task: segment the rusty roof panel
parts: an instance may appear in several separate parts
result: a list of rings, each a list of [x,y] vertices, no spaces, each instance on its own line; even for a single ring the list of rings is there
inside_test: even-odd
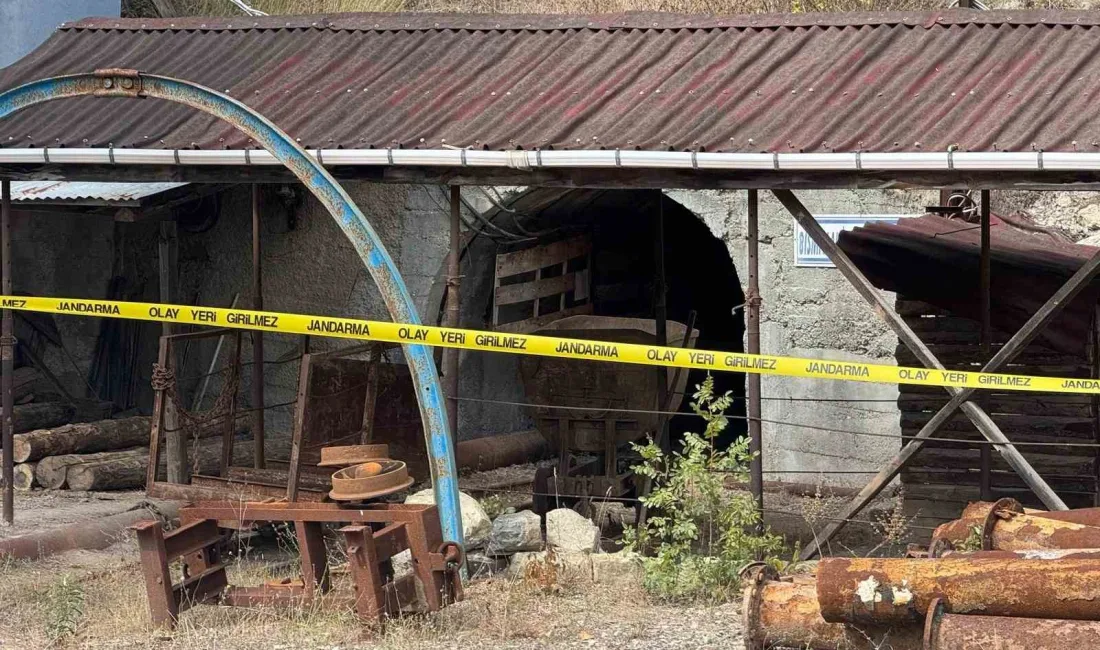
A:
[[[901,219],[897,224],[873,223],[840,234],[838,245],[878,288],[898,293],[908,299],[922,301],[976,321],[981,321],[979,294],[980,227],[969,222],[932,215]],[[1005,333],[1014,333],[1100,248],[1070,243],[1045,232],[1031,232],[1017,227],[1027,222],[1020,215],[1009,220],[991,214],[990,241],[991,263],[991,321],[995,329]],[[1100,296],[1100,278],[1093,281],[1040,332],[1038,339],[1048,347],[1065,353],[1083,355],[1089,342],[1095,307]]]
[[[409,14],[349,14],[305,17],[146,19],[89,19],[66,25],[36,51],[0,73],[0,90],[47,76],[118,66],[191,80],[227,93],[260,111],[308,148],[344,147],[625,148],[748,152],[917,151],[1100,151],[1100,113],[1093,108],[1100,91],[1100,16],[1095,12],[977,12],[958,10],[927,13],[806,14],[795,16],[708,17],[642,13],[601,16],[512,16]],[[80,147],[243,148],[251,145],[230,127],[187,108],[153,100],[140,103],[120,99],[74,98],[30,108],[0,121],[0,147]]]

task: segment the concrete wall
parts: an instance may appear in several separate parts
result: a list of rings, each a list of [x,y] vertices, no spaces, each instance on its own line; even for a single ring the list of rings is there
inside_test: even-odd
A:
[[[863,485],[870,475],[826,475],[811,472],[832,470],[875,471],[900,449],[896,386],[764,376],[762,383],[762,407],[763,425],[765,479],[844,485]],[[835,360],[893,363],[897,339],[835,269],[794,267],[794,220],[770,193],[761,192],[759,209],[761,312],[761,344],[763,353]],[[703,219],[713,233],[727,243],[743,283],[747,281],[746,196],[744,192],[672,191],[667,194]],[[814,214],[918,213],[938,199],[935,192],[867,191],[804,191],[796,194]],[[794,426],[803,424],[885,435],[877,437],[826,432]],[[783,469],[809,473],[782,474]]]

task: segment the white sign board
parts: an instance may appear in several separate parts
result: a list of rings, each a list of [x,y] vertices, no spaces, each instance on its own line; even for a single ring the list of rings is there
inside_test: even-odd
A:
[[[838,241],[839,234],[843,231],[850,230],[868,223],[897,223],[899,219],[917,215],[881,214],[862,215],[840,214],[813,215],[817,221],[834,242]],[[825,254],[810,237],[800,225],[795,220],[794,224],[795,242],[795,266],[802,267],[835,268]]]

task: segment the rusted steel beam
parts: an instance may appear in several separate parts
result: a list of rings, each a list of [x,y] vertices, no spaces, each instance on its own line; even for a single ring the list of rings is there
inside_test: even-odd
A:
[[[819,561],[817,573],[817,596],[823,619],[834,623],[877,624],[922,620],[934,599],[943,598],[952,613],[980,613],[984,615],[1100,620],[1100,564],[1093,559],[1021,559],[946,557],[938,559],[827,558]]]
[[[980,540],[982,550],[1022,551],[1032,549],[1100,549],[1100,527],[1091,526],[1025,513],[1019,503],[1012,499],[1003,499],[996,502],[976,502],[969,505],[959,519],[941,525],[934,531],[929,551],[933,557],[942,555],[944,551],[957,548],[975,537]]]
[[[10,526],[14,520],[14,486],[13,425],[14,398],[13,389],[14,355],[13,312],[7,308],[0,317],[0,390],[2,394],[0,398],[0,446],[2,450],[3,508],[3,521]],[[11,238],[10,229],[11,207],[11,187],[9,179],[0,182],[0,259],[0,289],[7,295],[11,295]]]
[[[747,193],[747,251],[748,279],[745,300],[746,340],[746,352],[750,354],[760,354],[760,317],[761,299],[759,285],[759,252],[758,213],[759,209],[758,190],[749,189]],[[746,390],[747,426],[750,439],[750,463],[749,482],[758,517],[756,528],[757,535],[763,533],[764,486],[763,475],[762,436],[761,377],[758,373],[746,373]]]
[[[812,558],[818,553],[819,545],[829,540],[899,474],[901,470],[922,447],[925,440],[933,435],[961,408],[989,440],[1007,443],[997,449],[1051,510],[1066,510],[1066,506],[1016,450],[983,410],[968,401],[975,389],[948,389],[952,397],[901,450],[861,491],[840,516],[817,534],[818,543],[803,550],[802,559]],[[772,190],[776,196],[851,283],[926,366],[942,368],[931,352],[825,232],[792,192],[785,190]],[[1038,334],[1100,271],[1100,251],[1083,265],[1011,338],[983,368],[981,372],[995,372],[1017,356]]]
[[[921,628],[916,625],[901,625],[890,627],[849,626],[842,623],[828,623],[821,617],[813,578],[806,576],[780,581],[767,571],[756,570],[748,578],[743,599],[743,631],[746,650],[764,650],[772,648],[801,648],[809,650],[919,650],[921,646]]]
[[[964,615],[947,613],[942,603],[937,602],[926,621],[923,650],[1057,650],[1094,648],[1100,646],[1100,622],[1057,619],[1043,619],[974,615]]]
[[[264,343],[263,332],[253,331],[251,335],[253,354],[253,363],[251,371],[252,431],[254,442],[254,468],[265,469],[265,442]],[[258,311],[263,309],[261,229],[261,198],[258,184],[251,185],[252,231],[252,300],[253,308]]]
[[[979,296],[981,316],[980,338],[979,339],[983,363],[990,358],[992,339],[991,312],[991,231],[990,207],[991,199],[990,190],[982,190],[980,194],[980,243],[981,247],[979,265]],[[992,485],[991,480],[992,458],[990,445],[979,445],[980,469],[980,498],[984,501],[992,501]]]

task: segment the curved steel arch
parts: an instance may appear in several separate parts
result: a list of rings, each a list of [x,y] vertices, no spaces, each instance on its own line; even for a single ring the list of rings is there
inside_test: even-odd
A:
[[[112,69],[33,81],[0,94],[0,119],[23,108],[51,100],[77,96],[152,97],[186,105],[224,120],[253,139],[294,173],[298,178],[328,210],[355,248],[381,292],[391,316],[396,322],[420,324],[413,301],[393,261],[375,231],[348,195],[329,173],[278,127],[242,103],[208,88],[186,81],[129,70]],[[463,543],[455,460],[435,364],[429,349],[425,345],[403,345],[418,398],[431,465],[431,472],[444,540]]]

